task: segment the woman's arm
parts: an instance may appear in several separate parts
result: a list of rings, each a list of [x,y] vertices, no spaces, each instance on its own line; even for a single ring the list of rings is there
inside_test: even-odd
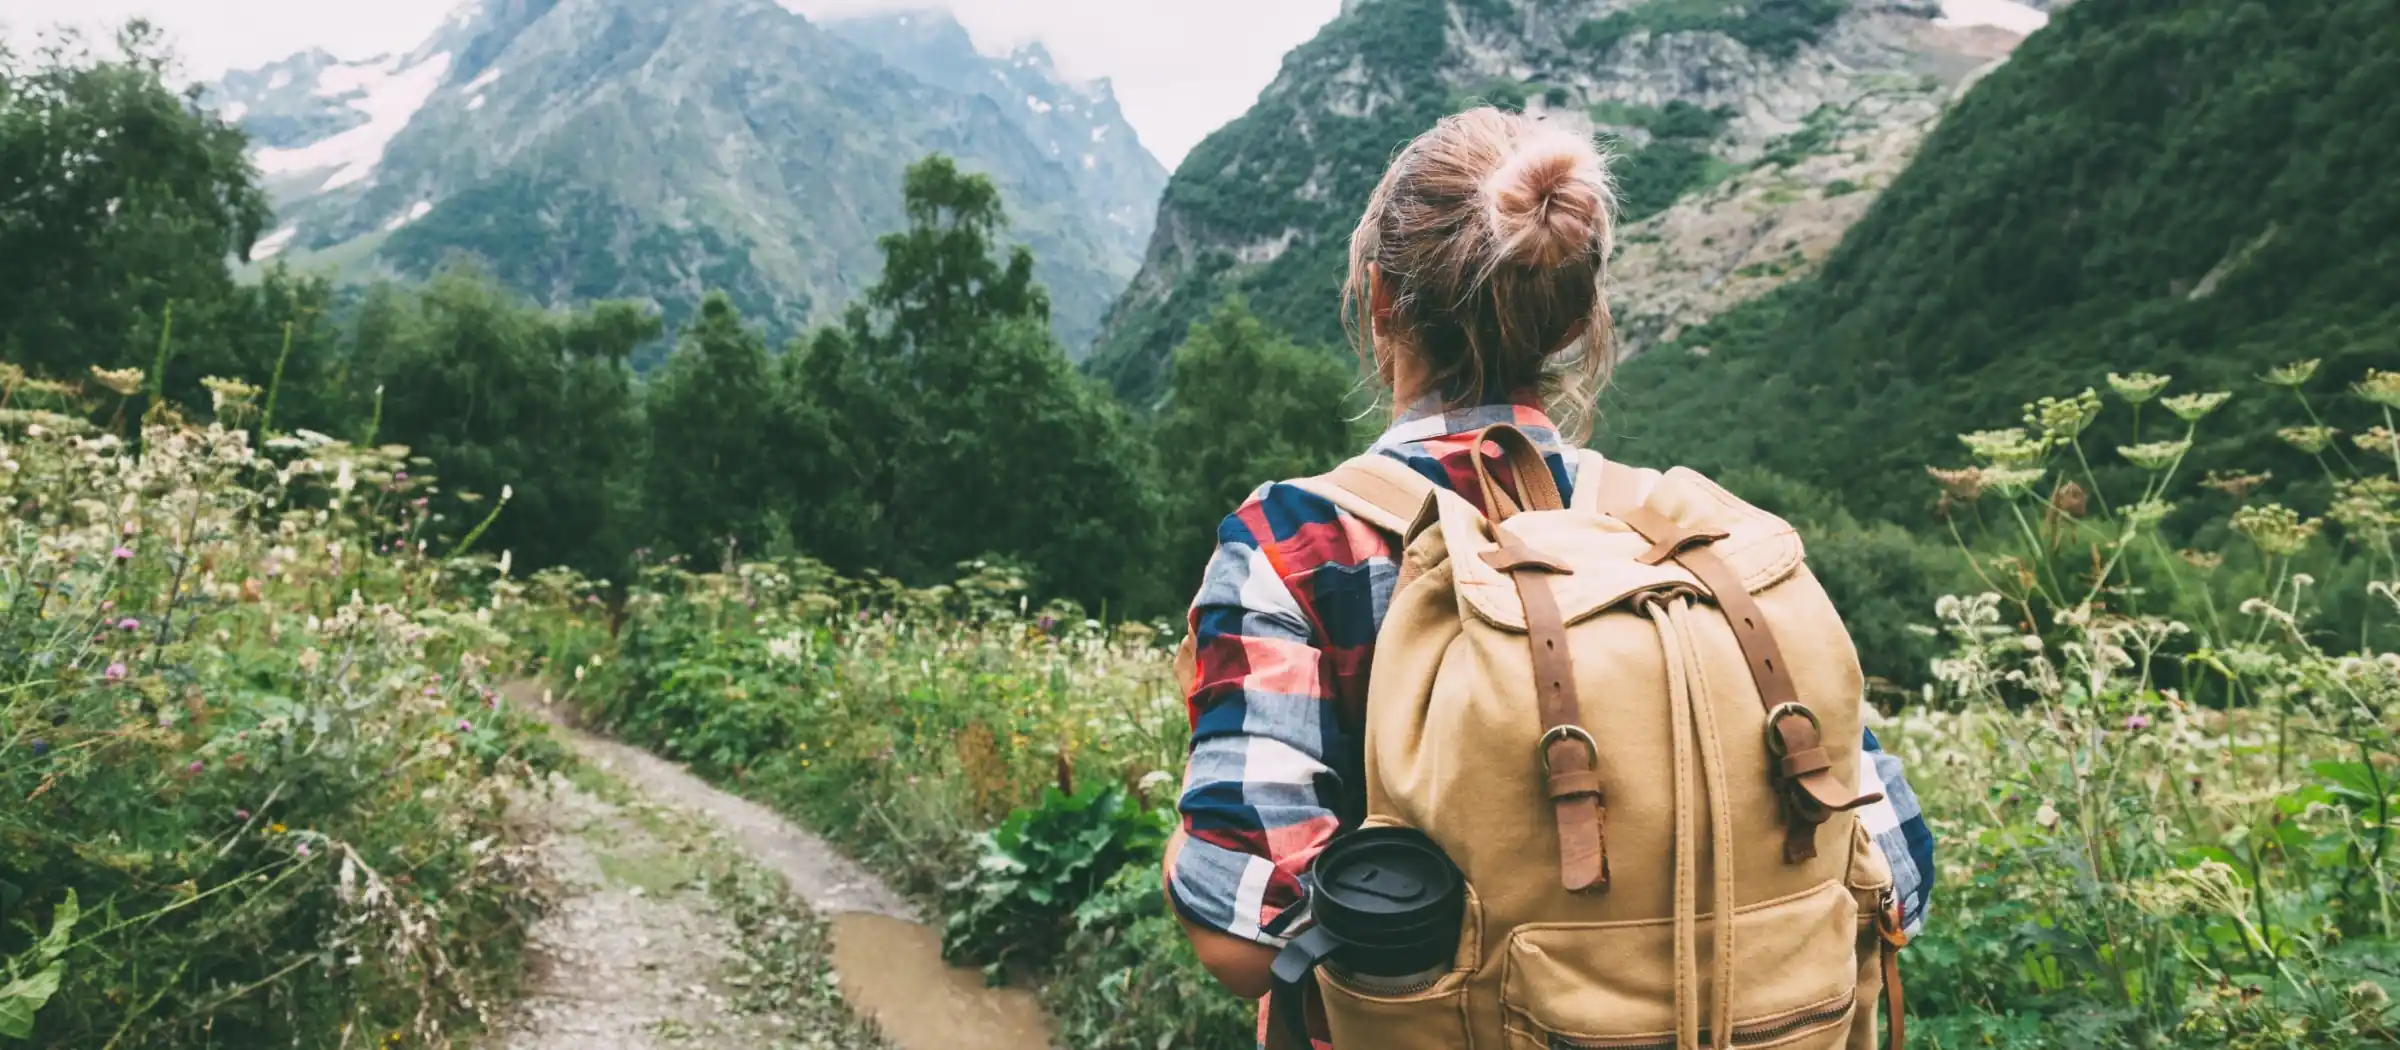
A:
[[[1276,954],[1275,947],[1234,937],[1219,930],[1194,923],[1175,905],[1171,886],[1178,854],[1185,840],[1185,833],[1179,830],[1170,838],[1165,855],[1166,889],[1169,903],[1204,969],[1230,991],[1246,1000],[1266,997],[1271,985],[1271,966]]]
[[[1901,906],[1904,926],[1912,937],[1921,930],[1928,911],[1934,879],[1934,840],[1912,788],[1906,781],[1900,758],[1882,750],[1872,731],[1865,732],[1865,770],[1878,780],[1885,799],[1861,810],[1860,818],[1888,861],[1894,877],[1894,892]],[[1862,785],[1869,790],[1878,790],[1875,784]]]
[[[1339,718],[1328,663],[1307,610],[1277,565],[1275,528],[1262,508],[1276,496],[1270,487],[1226,520],[1191,614],[1185,652],[1177,661],[1192,721],[1192,742],[1179,805],[1183,826],[1170,845],[1164,872],[1168,898],[1204,966],[1233,992],[1254,999],[1267,992],[1268,968],[1282,939],[1271,932],[1276,918],[1300,902],[1300,877],[1340,826],[1332,802],[1340,782],[1327,756],[1354,753],[1351,729]]]

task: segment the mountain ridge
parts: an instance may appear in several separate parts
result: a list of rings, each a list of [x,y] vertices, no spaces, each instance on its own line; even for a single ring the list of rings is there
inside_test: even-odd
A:
[[[1739,172],[1831,148],[1816,118],[1876,93],[1919,95],[1911,107],[1932,116],[1951,87],[2015,43],[2015,33],[1995,39],[1972,12],[1945,11],[1958,3],[1995,5],[2018,18],[2039,10],[2007,0],[1757,0],[1352,0],[1316,37],[1293,51],[1253,109],[1202,141],[1170,180],[1141,270],[1112,308],[1087,367],[1128,399],[1146,403],[1163,391],[1168,352],[1192,321],[1230,294],[1243,294],[1264,318],[1309,343],[1332,344],[1343,338],[1336,310],[1348,234],[1393,151],[1444,115],[1487,101],[1611,140],[1627,227]],[[1621,313],[1671,312],[1670,304],[1620,300]],[[1813,198],[1822,186],[1795,187]]]
[[[1063,342],[1079,349],[1136,263],[1152,212],[1130,205],[1164,186],[1165,172],[1140,144],[1106,84],[1071,84],[1027,53],[996,60],[971,51],[945,56],[960,76],[983,76],[983,84],[949,86],[864,42],[894,18],[957,25],[949,16],[923,13],[816,22],[767,0],[697,0],[670,10],[625,0],[494,0],[466,6],[413,50],[348,63],[317,51],[223,78],[203,96],[260,137],[255,158],[280,214],[253,256],[334,267],[348,277],[421,276],[451,257],[471,256],[509,285],[551,305],[602,298],[646,299],[678,320],[709,287],[724,287],[743,309],[786,331],[828,319],[877,272],[876,238],[901,226],[900,170],[928,153],[945,152],[1001,185],[1018,239],[1033,246]],[[989,88],[1002,82],[1026,93],[1014,110]],[[1085,137],[1093,148],[1069,155],[1068,136]]]

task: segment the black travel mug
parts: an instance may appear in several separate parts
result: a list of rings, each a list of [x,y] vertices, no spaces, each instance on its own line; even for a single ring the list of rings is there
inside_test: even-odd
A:
[[[1290,940],[1274,961],[1270,1026],[1281,1025],[1303,1048],[1309,1045],[1304,997],[1313,972],[1321,965],[1332,965],[1349,982],[1373,990],[1401,994],[1428,986],[1452,969],[1465,909],[1465,879],[1441,848],[1419,830],[1378,826],[1339,835],[1314,861],[1307,884],[1308,926]]]

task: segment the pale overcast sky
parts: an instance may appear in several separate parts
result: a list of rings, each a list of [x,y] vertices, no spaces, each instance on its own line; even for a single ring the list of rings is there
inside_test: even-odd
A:
[[[810,15],[945,6],[991,51],[1039,38],[1069,77],[1111,76],[1129,119],[1148,147],[1171,169],[1205,134],[1242,113],[1279,69],[1281,57],[1335,15],[1339,0],[780,0]],[[313,46],[350,58],[411,49],[438,26],[457,0],[0,0],[0,25],[13,41],[40,27],[65,21],[91,28],[143,15],[168,29],[192,76],[210,79],[227,69],[254,67]]]

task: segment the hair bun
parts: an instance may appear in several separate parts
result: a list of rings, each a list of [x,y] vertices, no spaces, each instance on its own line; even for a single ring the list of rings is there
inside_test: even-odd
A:
[[[1494,171],[1484,186],[1489,221],[1504,261],[1523,266],[1554,267],[1591,251],[1605,254],[1610,225],[1608,213],[1609,199],[1603,162],[1590,140],[1561,130],[1545,130],[1519,140],[1507,161]]]

